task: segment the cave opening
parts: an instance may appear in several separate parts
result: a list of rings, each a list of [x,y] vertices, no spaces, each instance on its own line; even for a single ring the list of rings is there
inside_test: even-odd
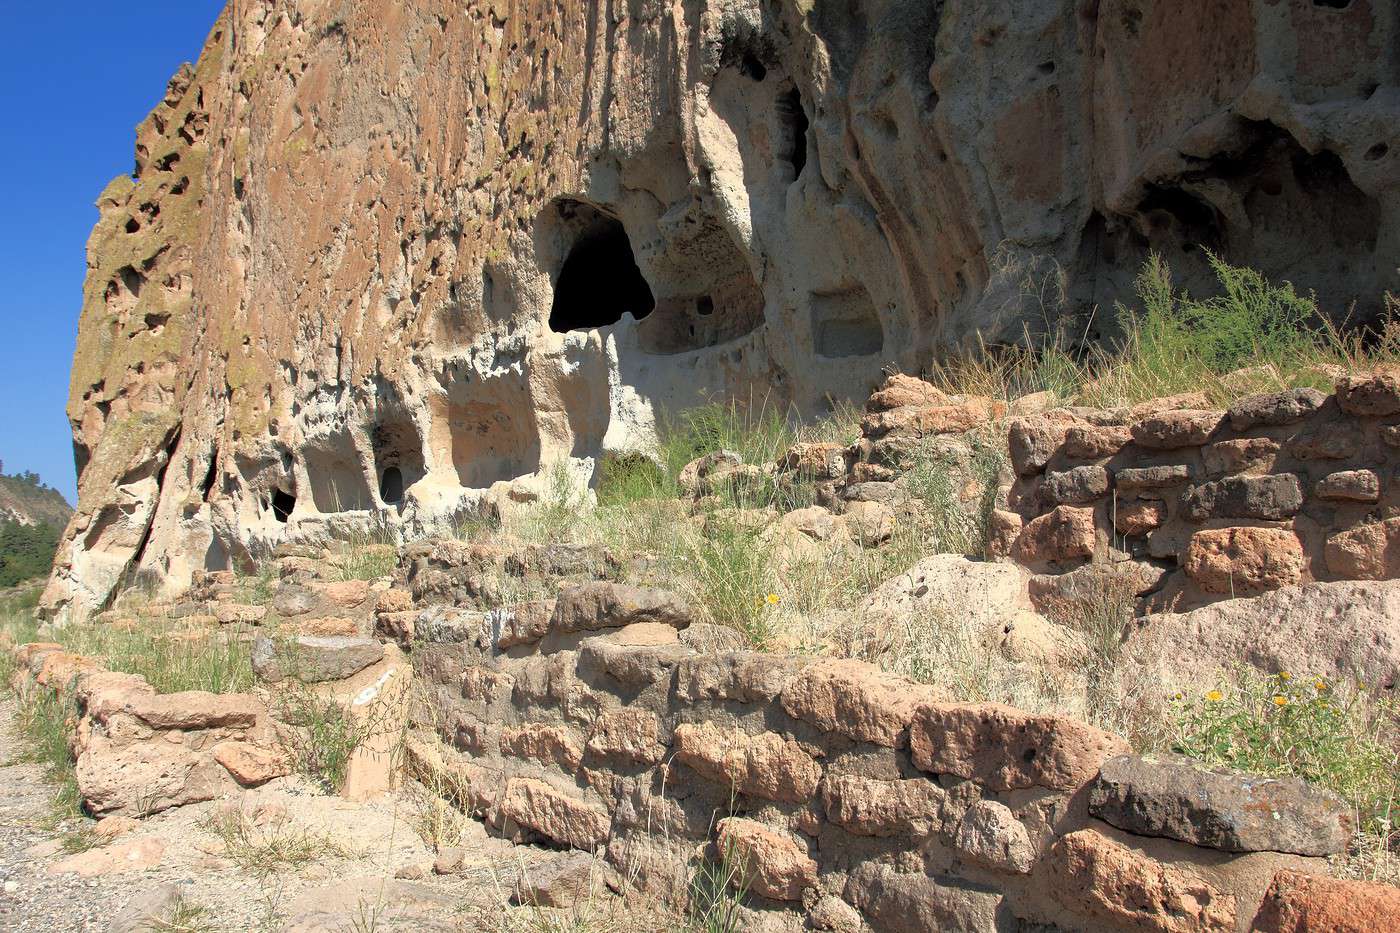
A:
[[[282,489],[278,488],[273,491],[271,501],[274,518],[279,522],[286,523],[296,507],[296,497]]]
[[[808,140],[810,121],[805,110],[800,90],[795,87],[779,96],[776,106],[780,124],[783,130],[784,144],[781,150],[782,158],[793,166],[795,179],[800,178],[807,162]]]
[[[652,290],[638,267],[630,240],[621,221],[589,206],[573,202],[571,211],[587,221],[570,248],[557,278],[549,322],[551,330],[558,333],[602,327],[618,323],[625,313],[640,321],[653,311],[656,303]],[[561,213],[568,209],[560,204]]]
[[[385,469],[381,478],[380,489],[380,499],[387,504],[397,504],[402,501],[404,493],[404,480],[402,472],[397,466],[390,466]]]

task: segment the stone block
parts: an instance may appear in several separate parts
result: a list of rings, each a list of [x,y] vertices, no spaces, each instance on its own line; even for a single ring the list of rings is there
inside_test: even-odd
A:
[[[1116,827],[1136,835],[1162,837],[1229,852],[1274,851],[1321,857],[1344,851],[1352,835],[1350,808],[1333,794],[1294,778],[1273,778],[1210,768],[1185,756],[1167,755],[1155,757],[1123,756],[1106,761],[1090,789],[1089,812]]]
[[[1189,577],[1206,592],[1236,596],[1250,596],[1298,583],[1302,580],[1304,561],[1302,546],[1294,532],[1283,528],[1233,527],[1195,532],[1188,544],[1184,568]]]

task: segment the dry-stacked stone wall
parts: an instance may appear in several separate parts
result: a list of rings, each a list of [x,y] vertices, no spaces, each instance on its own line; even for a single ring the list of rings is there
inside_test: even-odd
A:
[[[1342,377],[1332,395],[1306,388],[1247,398],[1225,411],[1208,408],[1201,397],[1162,399],[1131,410],[1058,409],[1012,420],[1008,440],[1015,481],[1003,519],[1020,526],[1010,556],[1040,573],[1058,575],[1091,565],[1134,563],[1136,589],[1158,607],[1190,606],[1315,581],[1394,579],[1400,574],[1400,378],[1387,373]],[[1066,589],[1066,581],[1043,578],[1031,585],[1041,602]]]
[[[1393,890],[1326,879],[1324,856],[1343,850],[1351,834],[1350,815],[1340,800],[1303,783],[1212,771],[1186,759],[1135,757],[1124,740],[1078,721],[1000,706],[950,702],[936,690],[852,661],[780,656],[741,650],[730,631],[692,622],[689,608],[671,593],[605,582],[564,587],[557,599],[507,611],[425,610],[415,621],[414,660],[431,698],[417,714],[438,733],[410,741],[408,760],[416,774],[509,837],[604,853],[620,881],[680,901],[697,860],[728,858],[743,869],[755,910],[747,927],[901,931],[956,930],[1247,930],[1302,930],[1319,911],[1400,922],[1400,899]]]

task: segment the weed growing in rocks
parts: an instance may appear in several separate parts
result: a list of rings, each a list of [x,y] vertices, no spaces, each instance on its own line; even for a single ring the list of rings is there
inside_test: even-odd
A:
[[[353,713],[338,701],[320,696],[305,688],[295,687],[282,691],[276,700],[278,718],[293,728],[288,738],[298,772],[322,785],[328,793],[337,793],[344,783],[350,760],[357,748],[373,733],[370,724],[359,721]]]
[[[686,933],[739,933],[744,929],[741,909],[750,884],[750,873],[747,861],[731,844],[722,850],[718,861],[702,860],[694,868],[689,885],[688,912],[684,929]]]
[[[1400,703],[1391,698],[1378,698],[1359,688],[1289,671],[1269,677],[1241,668],[1233,680],[1199,697],[1179,697],[1173,708],[1171,749],[1203,761],[1251,773],[1295,776],[1332,790],[1354,807],[1360,835],[1354,856],[1362,861],[1373,880],[1389,875],[1392,881],[1400,881],[1400,865],[1396,862],[1400,839],[1394,823],[1400,811]]]
[[[139,621],[92,625],[78,625],[56,630],[52,635],[68,650],[94,658],[111,670],[143,676],[159,693],[202,691],[214,693],[245,692],[253,687],[254,679],[246,638],[249,630],[241,626],[228,626],[215,630],[188,628],[170,620],[144,619]]]
[[[235,807],[214,809],[204,826],[224,844],[224,855],[241,868],[258,875],[270,875],[287,869],[298,870],[322,858],[347,856],[345,849],[331,837],[294,824],[285,817],[272,819],[261,825],[246,813]]]
[[[25,745],[22,760],[44,766],[46,779],[54,785],[53,814],[55,822],[82,816],[74,761],[67,741],[70,731],[69,720],[77,714],[71,700],[61,697],[53,691],[36,685],[18,693],[17,726]]]
[[[1135,404],[1155,398],[1190,392],[1204,392],[1213,404],[1225,406],[1246,395],[1295,387],[1330,388],[1333,368],[1362,369],[1400,361],[1400,299],[1387,295],[1387,315],[1377,326],[1345,332],[1324,318],[1312,297],[1299,294],[1290,283],[1274,284],[1254,270],[1233,266],[1214,255],[1210,257],[1220,293],[1204,300],[1176,290],[1168,264],[1157,255],[1146,261],[1136,280],[1137,306],[1116,308],[1122,338],[1110,346],[1085,346],[1082,335],[1026,336],[1018,346],[990,348],[983,345],[933,366],[928,378],[950,394],[975,394],[1011,400],[1031,392],[1048,391],[1059,401],[1106,407]]]

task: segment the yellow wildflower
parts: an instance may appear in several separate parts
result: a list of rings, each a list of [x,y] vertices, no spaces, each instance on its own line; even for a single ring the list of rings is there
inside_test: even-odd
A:
[[[1314,682],[1314,686],[1318,691],[1322,691],[1327,689],[1327,685],[1325,681],[1319,678]]]
[[[780,601],[780,596],[775,593],[770,593],[767,597],[767,601],[769,605],[777,605]]]
[[[1223,698],[1223,693],[1219,690],[1210,690],[1205,696],[1206,699],[1211,702],[1220,702]]]
[[[1274,695],[1272,699],[1274,704],[1280,707],[1288,705],[1289,701],[1285,696],[1279,695]]]
[[[1282,681],[1286,681],[1290,680],[1292,676],[1290,672],[1286,671],[1282,671],[1276,676]]]

